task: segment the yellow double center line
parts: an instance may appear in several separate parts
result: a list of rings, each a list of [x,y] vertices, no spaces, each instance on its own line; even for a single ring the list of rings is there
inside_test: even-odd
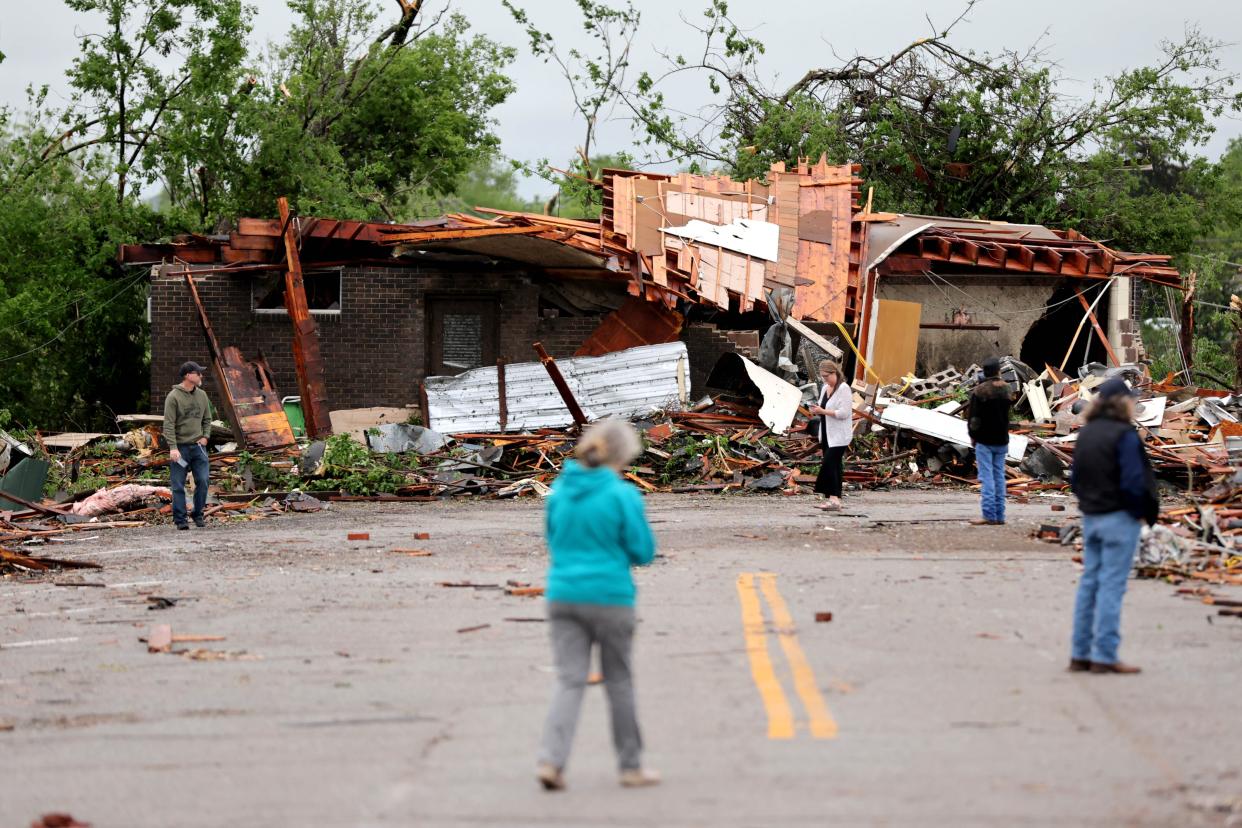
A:
[[[775,671],[768,647],[768,630],[763,614],[759,593],[765,598],[771,612],[774,627],[792,674],[794,687],[806,713],[809,732],[816,739],[835,739],[838,728],[817,685],[813,672],[797,638],[792,617],[776,586],[776,576],[772,573],[742,573],[737,580],[745,641],[753,679],[763,701],[768,716],[768,738],[773,739],[792,739],[795,735],[795,719],[791,706]]]

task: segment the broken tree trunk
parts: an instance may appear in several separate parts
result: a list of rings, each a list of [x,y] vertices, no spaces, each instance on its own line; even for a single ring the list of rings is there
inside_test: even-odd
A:
[[[293,352],[307,434],[311,439],[331,434],[324,368],[320,353],[317,327],[308,307],[299,256],[297,235],[291,221],[288,199],[282,197],[277,199],[286,252],[287,266],[285,278],[285,304],[293,329]]]
[[[1194,353],[1194,297],[1197,279],[1197,274],[1194,270],[1188,274],[1188,281],[1181,308],[1179,331],[1179,338],[1180,350],[1185,371],[1185,382],[1189,384],[1193,383]]]

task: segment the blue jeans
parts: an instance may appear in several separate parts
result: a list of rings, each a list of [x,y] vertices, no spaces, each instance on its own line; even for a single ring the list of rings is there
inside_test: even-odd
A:
[[[193,473],[195,486],[192,518],[196,521],[202,520],[207,497],[209,484],[209,461],[206,448],[196,443],[177,445],[183,459],[188,464],[188,468],[170,460],[169,464],[172,495],[172,511],[174,523],[178,525],[187,523],[185,485],[188,471]]]
[[[1077,593],[1072,644],[1072,658],[1104,664],[1115,664],[1118,660],[1121,606],[1140,536],[1141,522],[1125,511],[1082,516],[1082,524],[1084,569]]]
[[[982,486],[981,500],[982,516],[985,520],[1001,522],[1005,521],[1005,507],[1006,489],[1005,466],[1008,446],[992,446],[979,443],[974,446],[979,479]]]

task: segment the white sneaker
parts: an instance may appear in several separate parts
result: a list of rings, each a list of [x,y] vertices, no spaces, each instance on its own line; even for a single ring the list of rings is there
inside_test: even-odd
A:
[[[619,779],[621,786],[631,788],[652,786],[660,784],[660,775],[654,771],[642,769],[629,769],[621,771]]]

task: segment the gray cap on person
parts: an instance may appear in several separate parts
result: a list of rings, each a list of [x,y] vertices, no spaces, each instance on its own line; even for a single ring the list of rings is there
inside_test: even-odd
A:
[[[181,365],[179,372],[179,376],[183,377],[190,373],[199,373],[200,375],[205,373],[207,369],[193,361],[187,361]]]

